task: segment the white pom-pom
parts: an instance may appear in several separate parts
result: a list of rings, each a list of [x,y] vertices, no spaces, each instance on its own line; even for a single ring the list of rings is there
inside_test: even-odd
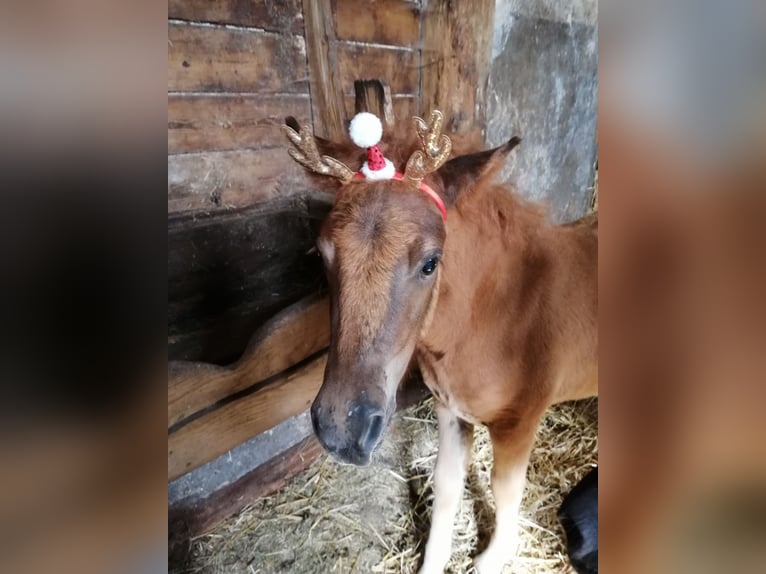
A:
[[[382,125],[380,119],[374,114],[367,112],[362,112],[355,115],[350,123],[349,130],[350,137],[355,144],[360,147],[367,148],[374,146],[379,142],[382,136]]]

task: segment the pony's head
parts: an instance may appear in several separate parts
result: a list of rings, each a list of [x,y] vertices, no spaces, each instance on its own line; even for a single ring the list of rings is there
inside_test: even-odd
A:
[[[327,274],[331,301],[331,342],[323,384],[311,408],[312,423],[318,439],[328,451],[343,462],[367,464],[395,410],[396,390],[408,367],[417,342],[435,310],[445,244],[447,208],[453,204],[459,193],[494,168],[518,142],[518,138],[495,150],[459,157],[447,162],[452,146],[448,137],[441,134],[442,114],[434,111],[428,123],[415,117],[418,142],[415,148],[395,145],[385,149],[392,158],[405,149],[412,150],[403,173],[397,171],[392,161],[384,157],[378,145],[381,130],[379,120],[370,114],[358,114],[350,124],[353,142],[367,148],[367,160],[358,172],[351,171],[342,160],[359,161],[359,149],[328,142],[312,136],[307,125],[299,129],[291,118],[285,131],[295,147],[289,151],[294,159],[315,174],[331,176],[340,182],[332,210],[324,223],[317,242]]]

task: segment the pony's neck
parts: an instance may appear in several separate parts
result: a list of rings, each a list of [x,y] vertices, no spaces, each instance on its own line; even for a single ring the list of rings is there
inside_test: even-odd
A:
[[[470,196],[460,199],[459,203],[448,212],[446,241],[435,302],[427,317],[428,327],[423,330],[422,343],[428,347],[437,348],[451,345],[458,333],[470,333],[471,319],[477,308],[503,308],[509,295],[508,283],[513,281],[513,268],[524,249],[530,232],[530,226],[523,214],[516,211],[525,207],[506,190],[500,190],[505,196],[499,194],[494,190],[473,190]]]

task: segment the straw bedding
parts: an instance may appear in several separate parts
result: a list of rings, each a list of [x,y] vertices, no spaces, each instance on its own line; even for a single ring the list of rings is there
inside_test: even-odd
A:
[[[437,451],[437,427],[431,399],[396,415],[370,467],[361,468],[341,465],[325,455],[274,495],[259,500],[209,534],[193,540],[192,559],[185,572],[262,574],[287,572],[301,574],[367,572],[388,574],[417,572],[428,529],[433,492],[431,475]],[[554,406],[541,424],[527,476],[528,481],[521,513],[521,542],[517,559],[505,569],[505,573],[553,574],[574,572],[567,560],[563,534],[555,515],[563,497],[597,461],[597,398]],[[477,429],[474,445],[474,455],[455,528],[452,559],[446,571],[456,573],[472,573],[471,558],[488,543],[494,513],[489,481],[492,462],[491,446],[485,429]]]

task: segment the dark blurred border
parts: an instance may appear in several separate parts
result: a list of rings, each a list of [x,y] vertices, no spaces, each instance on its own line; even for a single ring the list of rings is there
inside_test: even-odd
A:
[[[146,2],[83,2],[18,3],[0,8],[0,285],[0,461],[0,572],[157,572],[166,570],[166,385],[165,381],[166,301],[166,163],[166,5]]]
[[[740,2],[613,2],[600,2],[599,102],[600,310],[600,556],[602,572],[739,573],[766,571],[766,364],[766,177],[765,44],[763,4]]]

